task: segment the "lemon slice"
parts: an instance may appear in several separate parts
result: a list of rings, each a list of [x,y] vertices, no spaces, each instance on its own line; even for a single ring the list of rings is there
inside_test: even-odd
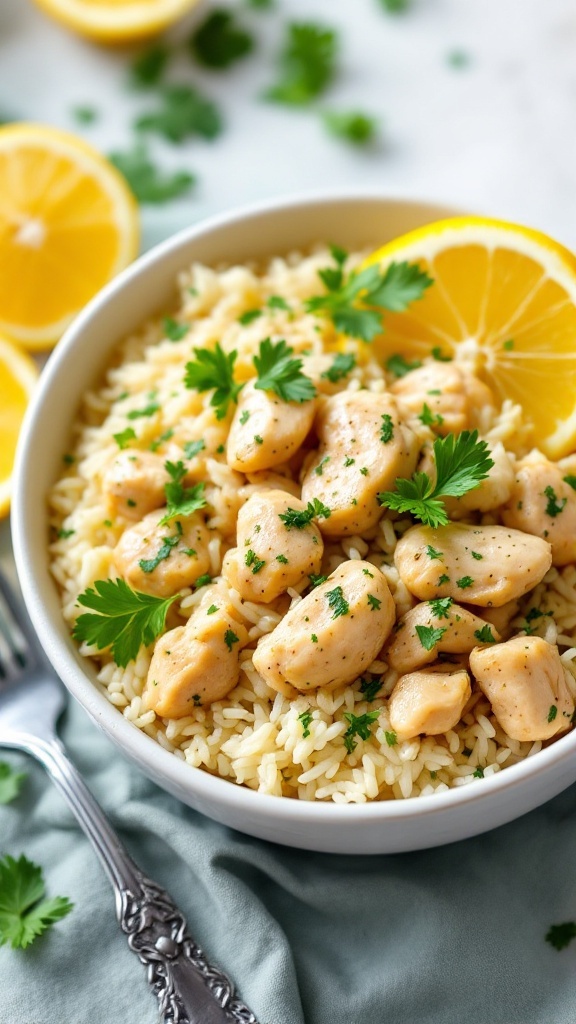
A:
[[[37,381],[38,371],[35,364],[28,355],[7,340],[0,337],[0,517],[7,513],[10,503],[12,470],[19,431],[30,395]]]
[[[36,0],[37,4],[56,19],[82,35],[108,43],[128,42],[152,36],[160,32],[196,5],[199,0]]]
[[[139,233],[137,207],[124,179],[100,154],[75,136],[47,127],[29,124],[0,127],[0,331],[30,348],[46,348],[57,340],[78,310],[112,277],[132,260],[137,253]]]
[[[399,352],[407,358],[420,358],[433,352],[469,361],[475,370],[492,386],[501,399],[509,398],[519,403],[534,426],[534,442],[552,458],[558,458],[576,449],[576,257],[556,241],[539,232],[510,223],[474,217],[461,217],[433,223],[389,243],[372,254],[365,263],[378,263],[384,269],[394,261],[416,262],[434,278],[434,284],[403,314],[385,314],[385,332],[377,341],[378,353],[385,357]]]

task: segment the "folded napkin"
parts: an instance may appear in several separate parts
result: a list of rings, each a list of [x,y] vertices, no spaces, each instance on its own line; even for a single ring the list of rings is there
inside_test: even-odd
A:
[[[70,705],[60,731],[71,755],[140,866],[169,890],[187,917],[192,937],[230,975],[262,1024],[565,1024],[576,1019],[576,945],[558,953],[543,939],[550,924],[576,918],[576,785],[525,818],[480,837],[434,850],[394,856],[334,856],[289,849],[241,835],[194,812],[158,788],[127,761],[74,703]],[[156,1003],[147,990],[143,970],[116,925],[111,889],[92,850],[62,800],[38,765],[21,755],[0,750],[0,757],[29,772],[21,796],[0,810],[0,850],[17,856],[22,852],[43,866],[48,896],[67,895],[76,908],[25,951],[0,948],[0,1024],[157,1024]]]

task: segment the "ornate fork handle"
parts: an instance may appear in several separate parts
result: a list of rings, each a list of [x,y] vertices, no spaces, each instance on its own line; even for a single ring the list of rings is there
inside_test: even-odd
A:
[[[166,891],[141,872],[128,853],[57,738],[47,740],[26,734],[11,733],[8,744],[25,750],[40,760],[67,801],[81,826],[92,843],[115,890],[117,917],[130,947],[147,969],[148,983],[157,998],[162,1024],[258,1024],[256,1017],[235,994],[233,986],[225,974],[210,963],[188,933],[185,919]]]

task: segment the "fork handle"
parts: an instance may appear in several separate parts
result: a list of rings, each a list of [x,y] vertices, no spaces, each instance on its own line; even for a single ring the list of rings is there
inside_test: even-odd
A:
[[[146,967],[149,986],[157,998],[162,1024],[258,1024],[256,1017],[236,996],[231,982],[220,970],[210,964],[188,933],[185,919],[166,891],[142,872],[133,861],[58,739],[48,741],[27,735],[11,736],[11,745],[24,749],[41,761],[90,840],[114,888],[118,920],[132,950]]]

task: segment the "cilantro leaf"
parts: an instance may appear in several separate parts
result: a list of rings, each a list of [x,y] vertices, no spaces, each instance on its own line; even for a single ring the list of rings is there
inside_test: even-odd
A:
[[[131,151],[109,153],[109,160],[125,178],[136,199],[141,203],[160,204],[177,198],[189,192],[196,181],[196,177],[187,170],[164,173],[157,168],[142,145],[136,145]]]
[[[17,861],[8,854],[0,860],[0,946],[9,942],[14,949],[27,947],[50,926],[67,915],[74,906],[66,897],[57,897],[44,901],[45,888],[41,868],[29,860],[22,854]]]
[[[382,504],[401,513],[409,513],[434,528],[449,522],[442,496],[459,497],[476,487],[488,474],[494,463],[490,456],[487,441],[478,440],[478,431],[464,431],[457,436],[452,434],[435,440],[433,447],[436,470],[436,482],[434,486],[426,473],[415,472],[410,479],[396,479],[396,492],[382,492],[377,496]]]
[[[348,753],[352,753],[357,747],[355,736],[359,736],[366,741],[371,737],[371,726],[378,718],[380,713],[379,709],[356,717],[353,713],[344,713],[344,718],[349,722],[349,726],[343,737],[345,746]]]
[[[301,358],[293,358],[293,349],[288,346],[284,340],[274,343],[267,337],[259,344],[259,353],[253,359],[258,375],[254,386],[258,389],[275,392],[284,402],[292,401],[303,402],[316,396],[316,389],[312,381],[301,372],[303,363]]]
[[[291,105],[306,105],[323,92],[332,81],[336,72],[336,61],[338,49],[338,37],[335,31],[322,25],[311,22],[290,23],[287,27],[287,35],[279,58],[280,78],[277,84],[267,90],[264,97],[272,101]]]
[[[186,363],[185,387],[201,391],[214,390],[210,403],[215,409],[217,419],[223,419],[227,412],[230,402],[237,402],[237,397],[243,385],[234,382],[233,372],[237,354],[236,349],[227,355],[217,341],[214,350],[200,349],[193,350],[197,360]]]
[[[154,132],[174,143],[179,143],[188,137],[197,135],[210,140],[218,136],[222,130],[222,119],[218,109],[214,103],[203,96],[197,88],[187,85],[174,84],[165,86],[161,91],[160,96],[161,106],[156,110],[144,114],[138,117],[135,123],[136,130],[147,132]]]
[[[166,46],[157,44],[137,55],[130,68],[130,82],[134,87],[145,89],[157,85],[164,73],[170,58],[170,53]]]
[[[190,48],[193,54],[201,64],[212,69],[222,69],[226,68],[252,51],[254,47],[254,39],[248,32],[238,26],[233,15],[229,10],[218,8],[212,11],[190,38]]]
[[[92,609],[92,613],[81,614],[77,620],[73,632],[74,639],[96,646],[99,650],[110,647],[113,660],[122,668],[136,658],[141,646],[149,646],[164,629],[167,611],[178,595],[164,599],[132,590],[122,579],[112,580],[97,580],[92,588],[88,588],[76,599],[79,605]]]
[[[446,631],[446,627],[441,627],[435,628],[430,626],[416,625],[415,629],[421,644],[427,651],[431,651],[441,639]]]
[[[318,499],[314,498],[312,502],[309,502],[305,510],[298,510],[288,507],[285,513],[280,513],[279,517],[288,529],[294,528],[298,529],[302,529],[309,524],[314,517],[330,518],[331,510],[327,507]]]
[[[545,940],[551,944],[556,950],[560,951],[568,946],[576,937],[576,922],[570,921],[556,925],[552,925],[546,935]]]
[[[335,111],[326,111],[323,116],[324,125],[331,135],[349,142],[357,147],[369,144],[374,141],[377,131],[378,124],[376,119],[359,111],[339,112]]]
[[[338,353],[335,357],[331,366],[321,374],[321,377],[327,379],[332,383],[336,383],[347,376],[356,365],[356,359],[354,355],[345,353]]]
[[[164,487],[167,504],[167,513],[159,520],[159,525],[164,525],[174,518],[189,516],[206,505],[204,481],[191,487],[183,487],[183,480],[187,472],[183,462],[179,461],[175,463],[166,460],[164,466],[171,479]]]
[[[9,803],[18,796],[23,781],[26,777],[26,773],[18,773],[6,762],[0,762],[0,805]]]

